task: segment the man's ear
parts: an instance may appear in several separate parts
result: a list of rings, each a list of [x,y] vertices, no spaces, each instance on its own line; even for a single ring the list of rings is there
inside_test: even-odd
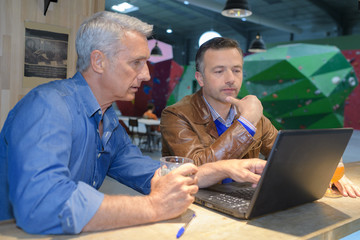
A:
[[[91,52],[90,60],[90,64],[93,70],[94,71],[98,73],[102,73],[104,68],[105,62],[106,57],[105,56],[102,52],[98,50],[95,50]]]
[[[203,75],[198,71],[195,72],[195,77],[197,81],[201,88],[202,87],[204,86]]]

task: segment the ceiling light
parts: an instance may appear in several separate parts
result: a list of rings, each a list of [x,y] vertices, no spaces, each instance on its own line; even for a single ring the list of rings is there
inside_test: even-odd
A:
[[[255,38],[250,45],[250,47],[248,51],[251,52],[265,52],[266,50],[266,46],[259,33],[258,33]]]
[[[200,47],[204,42],[205,42],[213,38],[217,37],[221,37],[221,36],[218,32],[212,31],[208,31],[204,33],[200,36],[198,43]]]
[[[189,5],[189,1],[185,1],[183,2],[185,5]]]
[[[127,13],[131,12],[136,11],[139,9],[138,7],[133,5],[126,2],[122,2],[124,3],[121,3],[117,5],[113,5],[111,8],[112,10],[123,13]]]
[[[52,2],[57,2],[57,0],[44,0],[44,16],[45,16],[49,7],[51,1]]]
[[[165,31],[170,34],[174,31],[170,28],[169,28]]]
[[[157,40],[154,47],[151,51],[151,56],[161,56],[163,55],[161,49],[158,47],[158,43]]]
[[[222,12],[220,13],[224,16],[228,17],[241,18],[249,16],[252,14],[252,11],[251,11],[247,0],[227,0],[226,4]]]

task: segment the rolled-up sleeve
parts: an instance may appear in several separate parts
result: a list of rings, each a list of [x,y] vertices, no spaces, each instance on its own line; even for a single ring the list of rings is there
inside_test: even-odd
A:
[[[79,172],[76,168],[92,169],[91,166],[82,165],[81,158],[74,158],[72,149],[73,145],[73,118],[61,97],[54,94],[47,94],[34,96],[30,94],[16,112],[12,113],[11,119],[12,123],[6,132],[6,138],[8,145],[8,163],[9,195],[17,225],[29,233],[46,234],[70,234],[79,233],[97,211],[105,196],[87,183],[79,180]],[[87,171],[87,175],[92,175],[91,171]],[[32,105],[41,106],[35,109]],[[85,176],[83,171],[81,176]]]
[[[79,182],[76,190],[72,193],[71,197],[67,200],[59,216],[61,223],[62,228],[64,233],[70,233],[68,234],[76,233],[80,233],[84,226],[88,223],[102,203],[104,195],[87,184]]]

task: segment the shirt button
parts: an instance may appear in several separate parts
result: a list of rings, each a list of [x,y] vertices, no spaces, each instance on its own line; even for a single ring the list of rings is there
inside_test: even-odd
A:
[[[100,158],[101,154],[102,153],[98,153],[97,157]]]
[[[93,180],[93,186],[97,185],[96,184],[95,180],[94,182]]]
[[[69,217],[67,219],[66,217],[67,226],[70,227],[71,227],[71,221]]]
[[[102,113],[102,111],[101,111],[98,112],[100,116]]]

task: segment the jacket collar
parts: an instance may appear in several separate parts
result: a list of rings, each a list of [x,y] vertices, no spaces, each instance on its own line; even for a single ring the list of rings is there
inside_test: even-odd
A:
[[[194,118],[194,123],[204,125],[206,125],[212,122],[212,117],[210,111],[203,98],[202,88],[196,92],[193,96],[192,103]]]
[[[194,117],[193,122],[200,125],[205,125],[207,131],[212,137],[217,138],[219,137],[217,130],[210,111],[206,103],[203,98],[202,87],[200,90],[196,92],[193,96],[192,103]],[[235,117],[235,119],[239,118],[240,114],[238,112]]]
[[[209,122],[213,122],[212,116],[210,111],[208,108],[208,107],[203,98],[203,95],[202,88],[196,92],[193,96],[192,105],[193,105],[194,113],[194,122],[198,124],[208,124]],[[234,119],[236,119],[240,117],[240,114],[238,110],[237,112]]]

